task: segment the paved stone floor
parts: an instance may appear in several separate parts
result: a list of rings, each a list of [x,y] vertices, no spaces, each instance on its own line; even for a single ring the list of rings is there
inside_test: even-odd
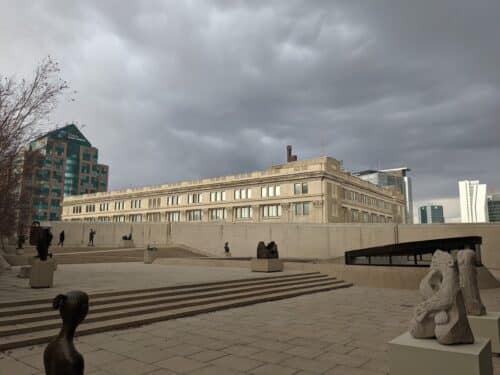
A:
[[[252,273],[250,269],[232,268],[162,265],[138,263],[99,263],[95,264],[60,264],[54,275],[54,287],[49,289],[30,289],[29,284],[29,279],[21,279],[17,277],[18,269],[15,267],[11,270],[0,273],[0,302],[22,300],[37,298],[53,297],[59,293],[75,289],[75,285],[80,290],[90,293],[118,290],[152,288],[166,286],[208,282],[270,276],[264,273]],[[297,272],[288,271],[279,274],[296,274]]]
[[[132,329],[85,336],[77,339],[77,349],[84,354],[87,375],[113,375],[226,374],[293,374],[374,375],[387,373],[387,342],[405,331],[414,305],[419,299],[416,291],[353,287],[334,291],[316,294],[164,322]],[[43,374],[42,355],[43,345],[0,353],[0,374]],[[500,289],[482,291],[483,300],[489,309],[500,311]],[[496,357],[494,361],[496,374],[500,374],[500,358]]]

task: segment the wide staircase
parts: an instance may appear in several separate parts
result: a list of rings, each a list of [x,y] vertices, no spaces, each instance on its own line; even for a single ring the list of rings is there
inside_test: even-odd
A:
[[[267,276],[228,281],[204,283],[136,290],[125,290],[94,294],[90,294],[90,306],[88,315],[77,331],[77,335],[84,335],[117,329],[120,329],[221,310],[294,297],[302,295],[333,290],[352,286],[352,284],[317,272],[311,272],[276,276]],[[61,323],[58,311],[52,309],[52,299],[33,300],[0,303],[0,350],[4,350],[47,342],[58,333]]]

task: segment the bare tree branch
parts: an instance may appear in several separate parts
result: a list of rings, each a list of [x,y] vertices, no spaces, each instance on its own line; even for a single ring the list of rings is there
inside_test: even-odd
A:
[[[26,144],[35,138],[39,132],[38,125],[56,107],[58,96],[68,87],[67,82],[58,77],[60,70],[57,63],[49,56],[38,65],[31,80],[22,80],[18,83],[11,77],[6,77],[0,73],[0,239],[14,234],[16,222],[16,210],[19,204],[19,193],[20,181],[22,176],[23,150]]]

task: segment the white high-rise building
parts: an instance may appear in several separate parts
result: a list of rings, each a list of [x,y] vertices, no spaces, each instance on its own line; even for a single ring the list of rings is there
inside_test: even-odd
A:
[[[487,193],[487,184],[480,184],[478,180],[471,181],[469,180],[459,181],[460,207],[461,213],[461,223],[479,223],[488,222]]]

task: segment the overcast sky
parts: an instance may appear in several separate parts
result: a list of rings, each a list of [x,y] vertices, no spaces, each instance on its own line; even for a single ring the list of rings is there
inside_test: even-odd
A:
[[[285,144],[292,144],[300,159],[312,158],[325,153],[343,161],[348,170],[407,166],[412,169],[415,204],[431,202],[444,204],[447,220],[458,218],[458,179],[478,179],[487,184],[490,192],[500,192],[500,0],[457,0],[235,1],[18,1],[0,0],[0,72],[20,78],[30,75],[36,63],[49,54],[61,64],[62,76],[78,94],[66,94],[46,124],[51,127],[74,121],[83,126],[83,132],[100,151],[100,162],[110,165],[110,188],[118,188],[221,175],[264,168],[285,161]]]

